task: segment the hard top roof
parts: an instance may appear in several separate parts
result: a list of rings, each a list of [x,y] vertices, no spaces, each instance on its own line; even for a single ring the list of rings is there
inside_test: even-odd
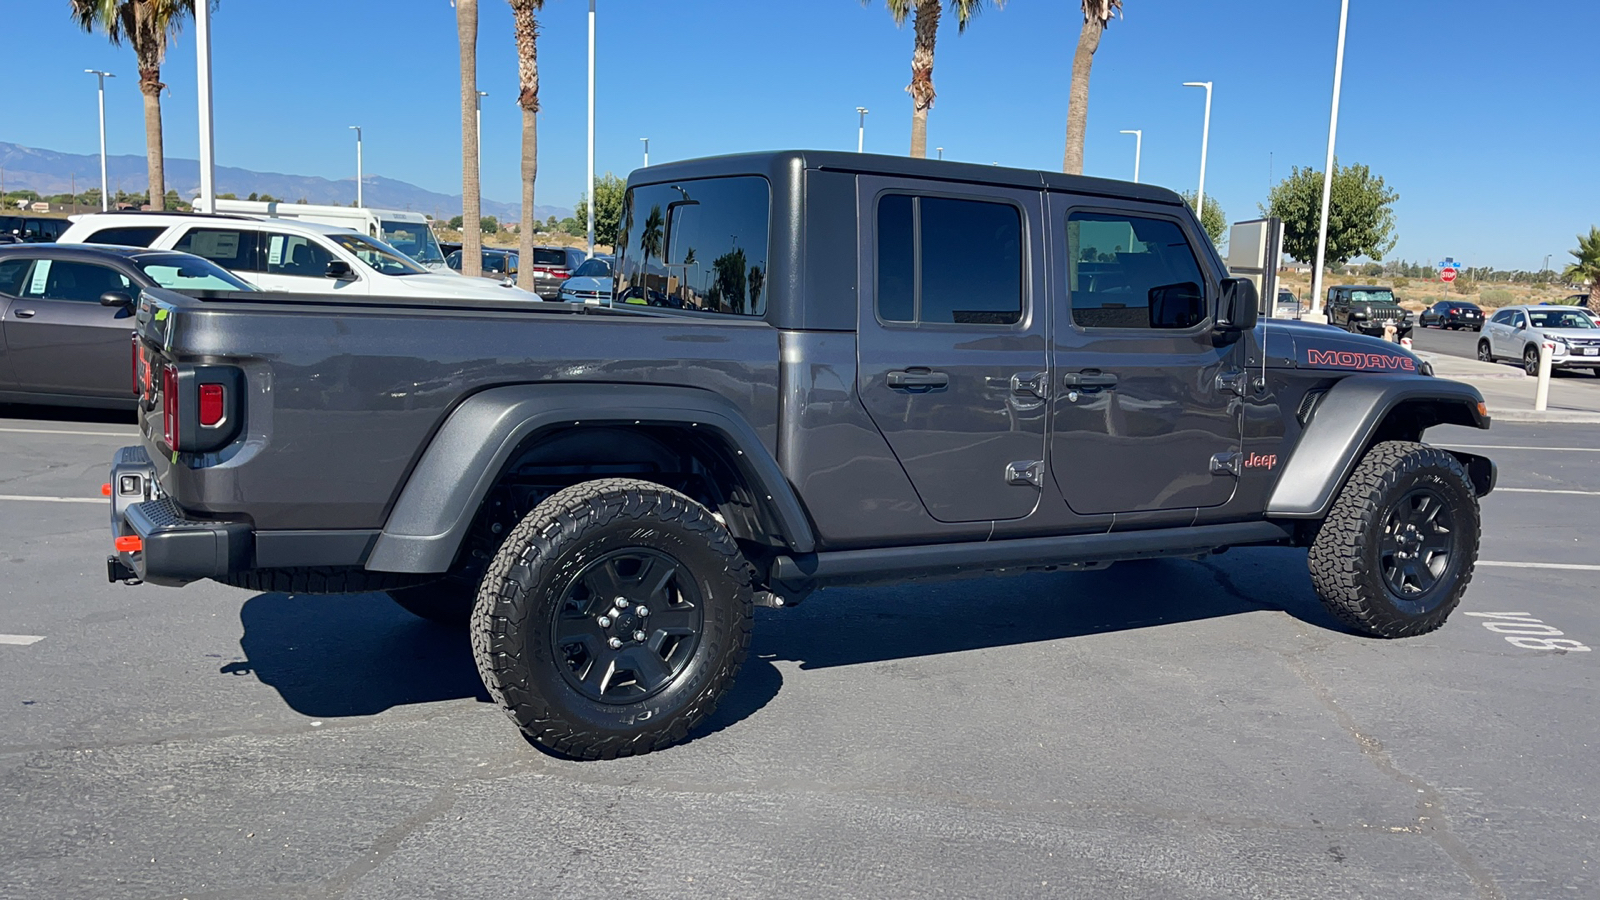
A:
[[[659,164],[630,173],[629,185],[659,183],[688,178],[748,174],[773,176],[797,168],[963,182],[1029,189],[1047,189],[1082,194],[1123,198],[1178,205],[1183,202],[1176,192],[1156,186],[1037,170],[1002,167],[943,160],[823,150],[781,150],[708,157]]]

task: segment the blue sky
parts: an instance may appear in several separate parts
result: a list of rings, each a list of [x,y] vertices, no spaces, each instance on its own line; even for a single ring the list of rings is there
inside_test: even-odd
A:
[[[1576,233],[1600,222],[1600,119],[1592,114],[1597,73],[1584,38],[1600,32],[1600,3],[1563,0],[1511,15],[1503,2],[1393,3],[1352,0],[1339,138],[1340,160],[1368,164],[1398,192],[1399,257],[1523,268],[1566,261]],[[909,144],[909,28],[896,30],[881,0],[865,7],[857,0],[599,0],[597,167],[623,174],[640,164],[643,135],[655,161],[778,147],[854,148],[858,106],[868,106],[868,151],[904,154]],[[367,171],[451,193],[460,191],[457,45],[450,0],[224,0],[213,25],[218,163],[253,169],[342,178],[354,176],[352,123],[365,126]],[[1204,94],[1181,81],[1215,82],[1207,192],[1234,221],[1254,217],[1272,176],[1324,161],[1339,0],[1127,0],[1126,16],[1110,27],[1095,62],[1085,173],[1131,178],[1134,140],[1119,129],[1144,129],[1143,180],[1182,190],[1196,183]],[[1015,0],[985,13],[960,37],[950,21],[938,46],[928,146],[944,146],[946,158],[1032,168],[1060,168],[1071,58],[1080,20],[1069,0]],[[141,110],[131,50],[76,31],[61,0],[0,0],[10,86],[0,94],[0,141],[91,154],[97,144],[92,66],[119,74],[108,89],[109,150],[143,153]],[[539,203],[571,206],[583,188],[587,4],[580,0],[548,0],[542,18]],[[479,85],[484,91],[484,194],[508,202],[518,197],[520,123],[510,11],[504,0],[480,0]],[[197,156],[193,44],[188,30],[173,45],[164,72],[167,155]]]

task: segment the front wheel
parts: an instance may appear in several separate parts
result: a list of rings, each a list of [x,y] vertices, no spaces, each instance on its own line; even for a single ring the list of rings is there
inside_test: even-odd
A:
[[[733,681],[749,646],[752,617],[752,571],[728,530],[704,507],[681,493],[645,481],[606,478],[565,488],[542,502],[509,533],[483,578],[472,620],[474,656],[488,691],[529,739],[562,756],[586,759],[607,759],[649,752],[682,740],[712,712]]]
[[[1484,362],[1494,362],[1494,357],[1489,342],[1480,340],[1477,345],[1477,359]]]
[[[1523,356],[1523,361],[1524,369],[1527,375],[1537,377],[1539,373],[1539,351],[1537,347],[1533,345],[1529,345],[1525,349]]]
[[[1354,629],[1373,636],[1395,638],[1419,635],[1439,628],[1457,606],[1471,578],[1479,545],[1480,523],[1476,494],[1460,461],[1450,453],[1414,442],[1383,442],[1370,449],[1336,499],[1309,552],[1308,561],[1314,587],[1328,610]]]

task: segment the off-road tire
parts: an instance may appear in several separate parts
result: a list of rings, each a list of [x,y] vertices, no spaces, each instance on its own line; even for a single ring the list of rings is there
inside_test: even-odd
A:
[[[257,569],[231,573],[216,579],[232,586],[272,593],[321,594],[342,594],[387,591],[424,583],[440,577],[432,574],[396,573],[371,571],[351,566]]]
[[[679,742],[709,716],[733,682],[748,650],[752,621],[752,570],[729,532],[703,506],[679,492],[648,482],[630,479],[602,479],[568,487],[545,499],[509,533],[481,583],[471,625],[474,656],[488,692],[530,740],[559,755],[581,759],[608,759],[645,753]],[[557,644],[557,629],[575,621],[588,622],[581,610],[605,609],[591,605],[599,595],[585,588],[587,576],[618,554],[653,554],[675,568],[673,593],[681,605],[696,593],[701,611],[699,630],[690,655],[649,694],[636,701],[595,699],[582,691],[578,664]],[[648,640],[610,653],[639,652],[659,638],[654,632]],[[605,655],[587,657],[591,666]]]
[[[1460,461],[1450,453],[1414,442],[1381,442],[1368,451],[1336,499],[1309,551],[1308,560],[1313,585],[1327,609],[1343,622],[1361,633],[1387,638],[1409,637],[1439,629],[1457,606],[1472,577],[1480,536],[1479,506],[1470,479]],[[1397,594],[1386,580],[1385,556],[1381,548],[1387,524],[1403,502],[1407,502],[1419,490],[1433,494],[1442,503],[1452,523],[1449,556],[1433,587],[1409,600]]]
[[[464,628],[469,624],[478,592],[479,584],[468,577],[452,575],[423,585],[388,590],[387,594],[397,605],[416,616],[449,628]]]

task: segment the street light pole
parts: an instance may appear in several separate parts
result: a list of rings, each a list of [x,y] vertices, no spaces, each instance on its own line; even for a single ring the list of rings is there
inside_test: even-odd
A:
[[[1207,156],[1209,137],[1209,123],[1211,111],[1213,82],[1187,82],[1182,86],[1203,87],[1206,92],[1206,100],[1202,141],[1200,174],[1197,194],[1196,215],[1203,219],[1203,211],[1205,195],[1205,183]]]
[[[649,137],[641,137],[640,139],[643,144],[643,166],[648,169],[649,163]]]
[[[99,86],[98,91],[99,116],[100,158],[101,188],[101,201],[102,211],[108,211],[108,186],[106,152],[105,109],[104,102],[104,80],[108,77],[116,77],[111,73],[94,69],[86,69],[85,73],[96,74]]]
[[[856,110],[859,114],[858,137],[858,153],[864,152],[864,123],[865,115],[869,113],[868,109],[864,107],[857,107]]]
[[[593,258],[595,250],[596,212],[595,179],[595,37],[596,21],[595,0],[590,0],[588,18],[588,102],[587,113],[588,117],[587,136],[587,189],[588,193],[587,216],[587,255]]]
[[[201,2],[194,4],[195,30],[197,53],[197,96],[199,120],[199,155],[200,197],[205,205],[204,212],[213,212],[215,195],[214,174],[214,143],[210,30],[210,2]],[[150,197],[149,201],[157,210],[164,209],[164,198]]]
[[[1136,147],[1134,173],[1133,181],[1135,184],[1140,183],[1140,164],[1142,152],[1142,130],[1123,130],[1119,133],[1128,134],[1133,134],[1136,138]]]
[[[1342,0],[1337,46],[1328,143],[1319,224],[1317,250],[1313,276],[1312,301],[1311,310],[1314,314],[1323,306],[1322,286],[1331,198],[1336,137],[1342,78],[1342,71],[1348,15],[1349,0]]]
[[[357,207],[364,207],[362,188],[363,181],[362,160],[362,126],[357,125],[348,126],[349,128],[356,131],[357,137]]]

